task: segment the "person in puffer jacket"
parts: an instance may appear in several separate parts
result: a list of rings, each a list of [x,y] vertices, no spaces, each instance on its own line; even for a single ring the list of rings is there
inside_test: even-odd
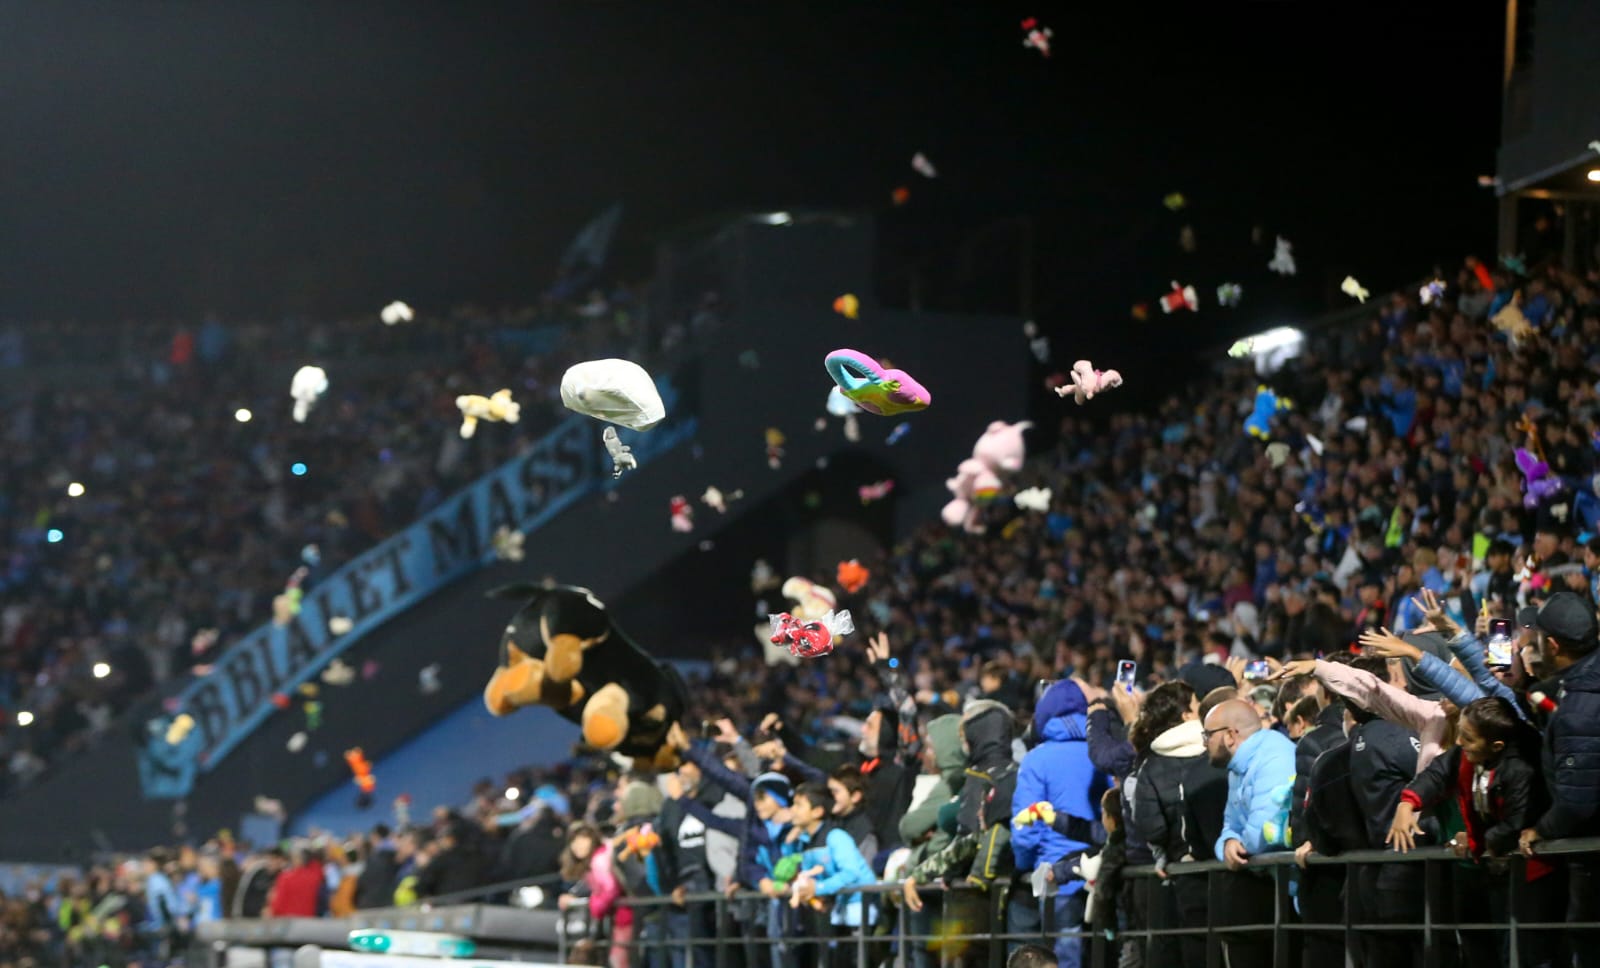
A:
[[[1190,687],[1180,681],[1157,686],[1146,700],[1141,722],[1151,719],[1151,729],[1166,725],[1151,741],[1132,786],[1135,799],[1133,818],[1142,839],[1150,846],[1158,870],[1164,871],[1170,863],[1194,859],[1190,850],[1186,819],[1194,793],[1227,786],[1227,770],[1212,764],[1206,754],[1204,730],[1196,715],[1199,701]],[[1172,890],[1177,926],[1205,927],[1207,902],[1205,875],[1187,875],[1161,881]],[[1200,935],[1179,938],[1176,959],[1187,968],[1199,968],[1205,964],[1205,938]],[[1158,960],[1160,945],[1152,942],[1150,964],[1171,963]],[[1161,715],[1160,710],[1175,706],[1177,722],[1171,725],[1172,713]],[[1151,926],[1157,928],[1171,927],[1157,916]],[[1164,913],[1173,910],[1151,905]],[[1219,804],[1223,797],[1212,797]]]
[[[1058,831],[1059,824],[1026,821],[1013,828],[1011,844],[1018,870],[1027,873],[1040,864],[1056,865],[1089,849],[1101,795],[1110,787],[1110,779],[1090,762],[1085,720],[1088,705],[1080,686],[1071,680],[1061,680],[1050,687],[1038,701],[1033,722],[1034,733],[1042,741],[1025,755],[1017,776],[1011,807],[1013,815],[1021,815],[1038,803],[1050,803],[1056,818],[1071,818],[1082,821],[1071,836]],[[1053,897],[1055,927],[1060,931],[1076,931],[1082,924],[1086,896],[1082,879],[1058,878]],[[1042,900],[1020,890],[1014,892],[1008,906],[1009,931],[1014,934],[1025,934],[1039,930]],[[1055,947],[1060,964],[1074,966],[1080,963],[1081,943],[1071,935],[1058,938]]]
[[[1289,808],[1295,774],[1294,743],[1281,733],[1263,728],[1255,707],[1238,700],[1227,700],[1209,711],[1204,724],[1207,753],[1214,764],[1228,768],[1228,797],[1224,811],[1224,827],[1213,848],[1232,874],[1219,877],[1213,923],[1220,926],[1251,925],[1271,922],[1274,911],[1274,884],[1269,870],[1258,877],[1249,866],[1251,856],[1289,849]],[[1230,965],[1241,968],[1272,963],[1271,938],[1257,932],[1223,932],[1221,936]]]

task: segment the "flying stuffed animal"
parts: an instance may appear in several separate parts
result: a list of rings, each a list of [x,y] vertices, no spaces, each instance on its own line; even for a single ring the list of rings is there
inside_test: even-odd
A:
[[[325,371],[320,367],[308,365],[301,368],[293,375],[290,394],[294,401],[293,418],[297,423],[304,423],[316,402],[329,387],[329,381]]]
[[[688,691],[681,677],[672,667],[654,659],[616,626],[606,606],[587,589],[571,586],[516,585],[490,592],[492,598],[521,598],[525,602],[506,627],[499,648],[499,663],[484,692],[485,705],[493,715],[503,716],[529,705],[545,705],[581,727],[585,742],[598,749],[636,758],[652,759],[661,768],[672,768],[677,758],[665,741],[668,729],[681,718],[688,704]]]
[[[1198,296],[1193,286],[1182,286],[1174,280],[1171,284],[1171,290],[1159,300],[1163,312],[1169,314],[1179,309],[1186,309],[1192,312],[1198,310]]]
[[[648,431],[665,419],[665,406],[658,389],[648,372],[632,361],[617,359],[603,359],[583,362],[570,367],[563,376],[560,388],[561,399],[565,407],[576,412],[638,431]]]
[[[856,559],[838,562],[836,573],[836,583],[849,594],[855,594],[870,581],[871,572]]]
[[[1291,276],[1296,275],[1297,268],[1292,251],[1292,243],[1278,235],[1275,244],[1274,258],[1267,264],[1270,270],[1281,275]]]
[[[1071,385],[1056,386],[1056,394],[1061,397],[1073,396],[1080,406],[1097,394],[1122,385],[1122,378],[1117,370],[1095,370],[1088,360],[1079,360],[1074,363],[1070,376]]]
[[[985,532],[981,514],[982,507],[993,500],[1001,488],[1000,473],[1013,473],[1021,468],[1025,457],[1024,431],[1032,426],[1031,422],[1025,421],[1014,424],[994,420],[973,447],[972,457],[958,464],[957,475],[945,482],[954,497],[941,511],[942,520],[951,527],[961,526],[967,533],[980,534]]]
[[[1272,416],[1280,411],[1293,408],[1292,401],[1279,397],[1268,386],[1260,385],[1256,394],[1252,411],[1244,422],[1244,430],[1250,435],[1264,440],[1270,437]]]
[[[825,366],[846,397],[860,408],[875,415],[886,416],[924,409],[931,403],[931,394],[917,381],[902,370],[886,368],[872,357],[853,349],[838,349],[825,356]]]
[[[517,423],[520,418],[520,405],[513,401],[510,389],[501,389],[489,397],[477,395],[464,395],[456,397],[456,404],[464,417],[460,432],[462,438],[469,439],[474,435],[479,419],[495,422]]]

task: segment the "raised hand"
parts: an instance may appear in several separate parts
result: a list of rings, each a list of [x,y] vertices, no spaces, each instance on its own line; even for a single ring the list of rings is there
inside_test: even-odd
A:
[[[890,659],[891,655],[890,643],[886,632],[882,631],[868,640],[868,656],[870,661],[876,664],[886,662]]]
[[[1362,632],[1360,640],[1363,650],[1370,650],[1374,655],[1384,658],[1399,658],[1420,661],[1421,650],[1405,641],[1386,629],[1368,629]]]

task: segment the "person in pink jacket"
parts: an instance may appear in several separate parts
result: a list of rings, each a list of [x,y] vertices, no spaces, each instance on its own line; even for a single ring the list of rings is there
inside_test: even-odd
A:
[[[592,825],[580,824],[572,828],[562,860],[563,879],[574,882],[582,881],[588,888],[587,903],[591,925],[598,925],[613,914],[608,963],[611,968],[629,968],[629,946],[633,939],[633,909],[628,906],[618,906],[617,902],[624,892],[613,868],[614,847]],[[563,912],[584,899],[564,893],[557,902]]]
[[[1314,674],[1320,682],[1330,690],[1381,718],[1405,727],[1416,734],[1420,745],[1416,773],[1420,774],[1452,740],[1455,707],[1446,708],[1441,702],[1421,699],[1365,671],[1346,665],[1320,660],[1297,660],[1284,665],[1276,679]],[[1381,634],[1386,637],[1392,634],[1385,630]]]

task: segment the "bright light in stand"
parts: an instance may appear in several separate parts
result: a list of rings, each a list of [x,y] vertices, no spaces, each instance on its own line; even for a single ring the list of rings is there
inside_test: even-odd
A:
[[[1591,182],[1600,182],[1600,169],[1590,169],[1586,174],[1587,179]]]
[[[64,538],[64,533],[59,529],[52,528],[47,531],[46,536],[47,543],[60,543]]]
[[[302,462],[295,462],[290,469],[291,473],[295,476],[304,476],[308,471],[307,465]]]
[[[17,724],[24,727],[31,725],[34,721],[34,715],[28,711],[20,711],[17,715]]]
[[[1252,352],[1256,354],[1264,354],[1276,349],[1303,341],[1304,335],[1300,330],[1293,327],[1277,327],[1255,335],[1252,339]]]
[[[507,801],[517,802],[520,798],[521,792],[519,788],[515,786],[510,786],[505,790],[504,797]]]
[[[67,488],[67,494],[71,497],[81,497],[85,492],[85,487],[82,483],[74,481],[69,484]]]
[[[793,219],[790,213],[786,212],[775,212],[757,217],[768,225],[787,225],[792,224]]]
[[[532,910],[538,908],[543,904],[545,897],[543,890],[539,886],[532,885],[519,888],[514,896],[518,906],[524,909]]]
[[[237,422],[244,423],[249,422],[253,417],[252,412],[246,408],[240,408],[235,411],[234,418]]]
[[[111,668],[109,664],[105,662],[96,662],[92,668],[92,673],[95,679],[102,679],[108,677],[111,672]]]

